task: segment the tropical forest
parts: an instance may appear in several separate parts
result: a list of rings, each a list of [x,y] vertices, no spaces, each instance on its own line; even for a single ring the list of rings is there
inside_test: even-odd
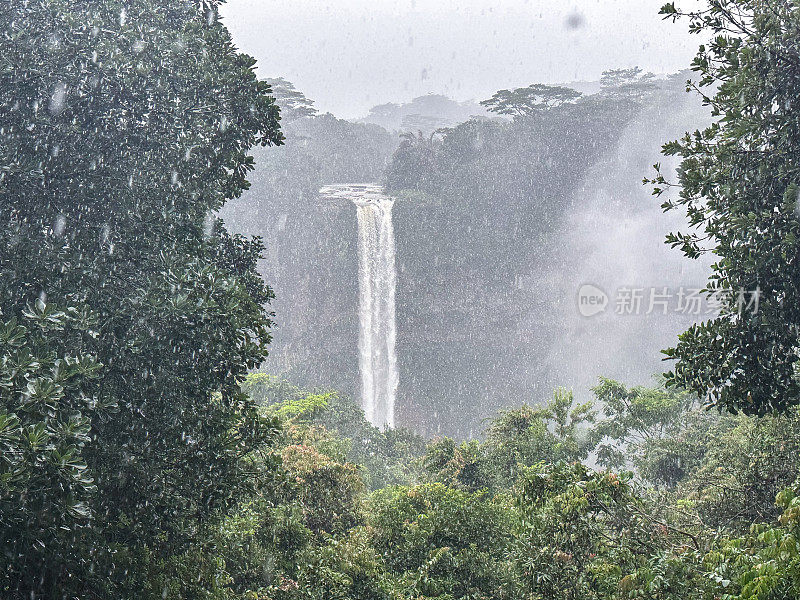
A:
[[[800,600],[800,0],[570,0],[0,0],[0,600]]]

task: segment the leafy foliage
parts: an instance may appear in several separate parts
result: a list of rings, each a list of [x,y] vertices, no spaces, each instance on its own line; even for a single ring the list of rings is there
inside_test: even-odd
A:
[[[446,487],[440,483],[410,488],[390,488],[376,493],[370,503],[372,542],[378,553],[384,556],[389,573],[400,575],[404,593],[423,597],[482,598],[511,598],[504,590],[503,574],[508,569],[501,557],[510,539],[509,505],[502,497],[492,498],[484,492],[471,493]]]
[[[457,443],[449,438],[435,438],[428,446],[422,463],[429,479],[473,491],[481,489],[503,490],[513,486],[522,470],[543,461],[549,463],[578,461],[586,458],[593,445],[587,428],[594,421],[594,412],[590,404],[575,404],[572,394],[558,389],[550,402],[538,407],[525,406],[500,412],[487,426],[485,443],[481,444],[476,441]]]
[[[282,124],[285,125],[303,117],[310,117],[316,115],[317,111],[313,106],[314,101],[308,98],[300,91],[295,89],[294,84],[281,77],[276,78],[268,78],[263,81],[269,85],[272,93],[276,97],[276,102],[280,108]]]
[[[664,440],[673,440],[687,429],[687,414],[694,400],[687,392],[665,389],[661,387],[653,389],[638,387],[629,390],[618,382],[602,378],[600,384],[593,389],[596,399],[603,403],[606,418],[600,422],[594,430],[593,435],[598,445],[598,462],[604,466],[617,469],[629,467],[628,462],[652,482],[673,485],[692,467],[693,463],[683,464],[686,454],[681,454],[680,461],[670,460],[667,449],[663,445]],[[664,448],[656,463],[644,462],[651,460],[657,447]],[[692,439],[693,448],[701,448],[700,440]]]
[[[2,380],[7,383],[0,408],[11,453],[3,461],[3,474],[12,474],[5,490],[3,508],[11,511],[3,540],[14,539],[1,569],[4,595],[51,597],[124,596],[137,587],[143,599],[171,593],[169,569],[202,573],[196,584],[180,583],[181,595],[199,597],[216,593],[214,559],[202,542],[209,523],[251,487],[243,457],[269,440],[274,427],[239,390],[240,379],[266,356],[271,321],[265,305],[273,294],[254,270],[263,245],[231,234],[211,214],[248,187],[246,176],[254,161],[246,154],[253,145],[281,144],[278,111],[267,84],[256,80],[253,59],[237,52],[217,13],[219,2],[137,0],[97,2],[33,1],[2,4],[0,43],[0,219],[0,304],[5,325],[21,348],[3,348]]]
[[[309,392],[291,384],[283,378],[271,376],[261,373],[253,373],[247,376],[243,388],[260,404],[264,405],[268,414],[278,416],[285,423],[286,443],[309,445],[343,462],[348,461],[361,465],[364,469],[362,475],[368,488],[374,490],[392,485],[410,483],[417,478],[416,458],[424,452],[425,442],[422,438],[407,430],[399,429],[382,431],[366,421],[363,411],[350,399],[336,392]]]
[[[14,585],[34,588],[38,578],[53,586],[63,570],[80,567],[70,549],[80,538],[92,517],[90,506],[96,487],[83,456],[84,449],[91,440],[90,433],[92,418],[113,411],[114,405],[100,400],[97,390],[97,377],[101,366],[94,357],[81,351],[83,334],[92,332],[93,322],[90,314],[71,309],[60,311],[38,299],[37,303],[22,312],[22,322],[13,317],[0,325],[0,466],[0,542],[9,567],[0,574],[0,590]],[[71,347],[72,353],[66,356],[58,354],[63,346]]]
[[[692,327],[681,336],[678,345],[665,353],[676,362],[668,380],[695,391],[710,403],[729,410],[761,415],[799,402],[796,368],[798,357],[797,269],[798,125],[798,33],[800,26],[800,11],[794,3],[778,1],[710,0],[706,10],[685,13],[668,3],[661,11],[668,18],[687,17],[691,30],[711,36],[711,43],[701,46],[692,68],[702,76],[699,91],[717,119],[711,126],[664,146],[664,154],[681,156],[678,184],[669,183],[660,173],[652,181],[657,196],[677,185],[680,189],[678,198],[667,198],[662,205],[665,210],[685,209],[692,231],[668,235],[667,242],[692,259],[711,251],[717,258],[706,290],[719,296],[722,306],[718,317]],[[702,88],[713,88],[713,95],[706,95]],[[759,299],[757,307],[751,304],[755,293]]]
[[[579,599],[611,597],[623,574],[653,547],[650,527],[639,519],[639,504],[626,478],[610,473],[594,473],[579,463],[563,463],[547,466],[541,465],[526,469],[520,479],[518,501],[522,515],[520,530],[516,536],[511,556],[524,590],[533,597]]]

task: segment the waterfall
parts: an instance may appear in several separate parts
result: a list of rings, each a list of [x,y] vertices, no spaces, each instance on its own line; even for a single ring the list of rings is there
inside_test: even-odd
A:
[[[395,252],[392,213],[394,199],[384,194],[380,185],[349,185],[345,186],[327,186],[320,191],[322,195],[332,198],[347,199],[355,204],[358,224],[359,299],[359,366],[361,378],[361,401],[367,420],[379,427],[395,427],[394,405],[399,378],[397,369],[396,344],[395,291],[396,285]]]

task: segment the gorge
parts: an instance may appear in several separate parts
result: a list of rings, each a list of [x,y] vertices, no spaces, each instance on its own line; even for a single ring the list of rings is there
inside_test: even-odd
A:
[[[618,287],[697,287],[704,279],[704,264],[686,264],[662,242],[670,224],[640,181],[658,156],[660,145],[705,121],[701,104],[684,90],[687,72],[631,90],[615,87],[550,111],[533,120],[472,119],[439,134],[396,136],[374,124],[352,123],[326,116],[300,118],[288,125],[286,146],[257,152],[251,190],[227,205],[222,216],[235,231],[263,236],[268,245],[259,268],[274,291],[275,330],[265,371],[296,384],[360,399],[372,424],[408,427],[423,435],[478,436],[485,418],[521,401],[537,404],[563,384],[584,401],[601,374],[644,385],[665,368],[658,352],[693,320],[674,311],[655,319],[617,316],[614,308],[589,320],[576,311],[573,297],[582,283],[594,282],[613,295]],[[394,279],[382,274],[390,255],[380,253],[390,225],[393,244]],[[375,300],[396,286],[392,307]],[[383,327],[388,312],[394,313],[391,327]],[[395,338],[390,353],[387,338]]]

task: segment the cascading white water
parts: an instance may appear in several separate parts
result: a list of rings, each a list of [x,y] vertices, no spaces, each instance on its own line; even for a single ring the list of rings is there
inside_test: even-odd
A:
[[[325,197],[351,200],[356,205],[358,224],[359,302],[359,363],[361,378],[361,401],[367,420],[379,427],[395,427],[395,398],[399,380],[395,345],[396,341],[395,293],[396,285],[395,252],[392,213],[394,199],[384,194],[382,187],[375,185],[343,185],[323,187],[320,193]]]

